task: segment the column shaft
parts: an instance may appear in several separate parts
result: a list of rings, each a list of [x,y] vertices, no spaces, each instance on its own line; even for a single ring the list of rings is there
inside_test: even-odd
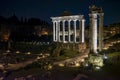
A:
[[[60,42],[60,21],[58,21],[58,42]]]
[[[105,14],[101,13],[99,15],[99,51],[102,51],[103,45],[103,15]]]
[[[82,40],[82,20],[79,20],[79,41],[81,44]]]
[[[84,37],[84,32],[85,24],[85,20],[83,18],[82,23],[82,43],[84,43],[85,35]]]
[[[58,41],[58,22],[56,20],[56,34],[55,32],[56,36],[56,41]]]
[[[76,43],[76,20],[74,20],[74,43]]]
[[[65,41],[65,21],[63,21],[63,44]]]
[[[90,22],[89,35],[89,46],[92,52],[93,50],[93,28],[92,17],[90,17]]]
[[[53,20],[53,41],[55,41],[55,22]]]
[[[97,53],[97,14],[93,14],[93,20],[92,18],[93,22],[93,52],[96,53]]]
[[[71,23],[70,19],[68,22],[68,40],[69,44],[71,40],[70,33],[71,33],[70,28],[70,21]]]

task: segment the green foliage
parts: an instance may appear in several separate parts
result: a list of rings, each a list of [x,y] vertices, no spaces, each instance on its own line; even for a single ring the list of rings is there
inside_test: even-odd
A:
[[[108,58],[107,63],[110,64],[108,63],[113,64],[118,64],[120,61],[120,52],[113,52],[115,53],[111,53],[107,54]]]
[[[100,55],[89,55],[89,57],[84,61],[86,62],[82,62],[84,63],[81,65],[86,66],[86,64],[90,65],[90,64],[94,66],[97,66],[102,67],[104,65],[103,62],[103,57]]]
[[[111,40],[116,40],[120,38],[120,34],[117,34],[109,38]]]
[[[42,59],[30,64],[23,68],[26,69],[39,68],[43,70],[50,70],[53,64],[51,60],[50,61],[48,57],[47,59]]]
[[[77,53],[77,51],[75,51],[67,49],[62,49],[61,52],[62,55],[60,56],[70,57],[74,57]]]
[[[57,56],[59,57],[54,57],[54,60],[57,61],[65,60],[67,58],[63,56]]]
[[[114,74],[115,75],[119,75],[120,73],[120,68],[119,70],[120,66],[120,52],[115,52],[107,54],[108,58],[109,59],[105,62],[105,66],[102,68],[105,72]]]
[[[115,43],[117,44],[112,44],[114,45],[110,47],[108,51],[111,52],[119,52],[120,50],[120,43]]]
[[[52,59],[56,60],[54,61],[59,61],[63,60],[77,56],[78,52],[77,51],[69,50],[64,48],[62,49],[61,49],[59,53],[58,52],[59,56],[54,56]]]
[[[53,55],[55,48],[56,50],[56,45],[55,44],[51,44],[50,48],[49,46],[50,51],[51,52],[49,53]]]
[[[95,56],[91,55],[90,55],[88,59],[89,63],[90,63],[96,66],[101,66],[102,68],[103,64],[103,57],[100,55]]]

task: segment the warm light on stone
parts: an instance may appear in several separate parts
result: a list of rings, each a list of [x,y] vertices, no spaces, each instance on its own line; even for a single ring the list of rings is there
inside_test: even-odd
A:
[[[19,52],[21,51],[16,51],[17,54],[21,53]]]
[[[95,6],[90,6],[90,15],[89,13],[90,21],[90,28],[89,32],[90,36],[90,48],[93,53],[97,54],[99,52],[97,51],[102,51],[103,47],[103,19],[104,13],[102,12],[102,8],[99,8]]]
[[[84,59],[81,59],[81,62],[84,62]]]
[[[11,51],[9,50],[5,51],[8,53]]]
[[[28,55],[32,54],[30,53],[32,52],[27,52]]]
[[[78,63],[76,63],[75,66],[78,67],[81,65]]]
[[[64,64],[60,63],[59,65],[60,67],[64,67]]]

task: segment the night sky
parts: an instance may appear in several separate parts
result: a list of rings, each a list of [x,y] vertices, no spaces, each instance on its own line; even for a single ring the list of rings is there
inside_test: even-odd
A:
[[[89,10],[89,6],[93,4],[99,7],[102,7],[103,9],[103,11],[105,15],[104,23],[106,24],[110,24],[116,22],[120,22],[120,0],[1,0],[0,3],[0,16],[9,17],[13,15],[15,13],[17,17],[24,17],[29,18],[33,17],[42,19],[43,20],[49,21],[50,24],[51,22],[51,21],[50,17],[53,16],[57,16],[61,15],[62,12],[67,11],[71,12],[74,15],[80,14],[84,14],[85,16],[85,18],[88,25],[89,20],[88,19]]]

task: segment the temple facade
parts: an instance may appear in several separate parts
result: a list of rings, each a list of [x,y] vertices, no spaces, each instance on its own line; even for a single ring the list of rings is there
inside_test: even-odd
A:
[[[84,45],[79,45],[85,43],[86,43],[85,38],[86,34],[85,36],[85,22],[84,15],[71,15],[67,16],[53,17],[51,17],[53,24],[53,41],[61,44],[62,43],[63,45],[67,43],[69,43],[68,45],[70,48],[71,44],[79,46],[83,47],[82,46]],[[102,51],[103,45],[103,19],[104,13],[102,12],[102,8],[99,8],[93,5],[89,7],[90,11],[89,16],[90,21],[89,32],[89,45],[88,45],[91,52],[96,53],[98,53],[98,51]],[[74,48],[78,49],[80,48],[78,48],[73,46]],[[81,50],[77,50],[79,51]]]
[[[85,20],[83,15],[73,15],[71,16],[67,16],[55,17],[51,17],[53,24],[53,41],[55,42],[70,43],[84,43],[85,39],[84,38],[84,32],[85,24]]]

